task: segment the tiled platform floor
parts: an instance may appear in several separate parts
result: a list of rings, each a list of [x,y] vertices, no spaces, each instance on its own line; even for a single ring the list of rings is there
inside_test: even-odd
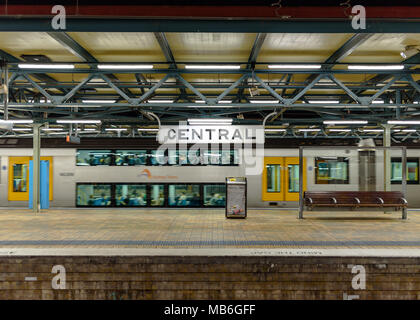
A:
[[[29,210],[14,209],[0,210],[0,246],[37,247],[159,247],[189,247],[193,248],[210,247],[252,247],[295,247],[364,248],[373,247],[420,247],[420,211],[409,211],[408,220],[401,220],[400,212],[389,214],[378,212],[307,212],[304,220],[298,220],[296,210],[249,210],[247,219],[225,219],[223,210],[191,209],[66,209],[62,210],[54,209],[36,215]]]

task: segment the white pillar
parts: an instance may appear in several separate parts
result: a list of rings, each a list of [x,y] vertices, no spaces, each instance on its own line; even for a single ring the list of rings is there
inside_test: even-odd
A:
[[[384,191],[391,191],[391,181],[390,177],[391,173],[391,165],[390,150],[386,149],[384,149]],[[382,126],[384,127],[383,141],[383,146],[386,147],[391,147],[391,131],[392,125],[386,124]]]
[[[40,128],[42,124],[34,123],[33,126],[33,171],[32,175],[33,179],[32,183],[33,187],[33,209],[34,213],[40,213],[40,141],[41,143],[40,134]]]

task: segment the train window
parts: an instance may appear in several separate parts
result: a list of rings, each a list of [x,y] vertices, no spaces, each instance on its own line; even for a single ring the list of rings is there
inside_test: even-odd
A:
[[[158,184],[154,185],[151,185],[151,190],[150,194],[151,202],[151,206],[164,206],[165,202],[165,189],[163,184]]]
[[[116,206],[147,206],[147,198],[146,185],[140,185],[142,184],[137,185],[117,184],[115,188],[115,200]]]
[[[147,150],[116,150],[115,155],[115,165],[120,166],[129,166],[142,165],[146,165],[147,154]]]
[[[299,165],[297,164],[289,164],[287,165],[288,169],[288,192],[291,193],[298,193],[299,191]]]
[[[407,180],[407,184],[419,184],[419,158],[407,158],[407,175],[406,173]],[[391,158],[391,184],[401,184],[402,178],[402,162],[401,158]]]
[[[267,179],[267,192],[272,193],[276,193],[281,192],[281,165],[277,164],[268,164],[266,165]]]
[[[77,201],[77,206],[89,206],[98,207],[111,206],[111,184],[78,184],[76,193]]]
[[[349,184],[349,163],[348,158],[342,157],[316,157],[315,160],[315,184]]]
[[[162,165],[166,164],[165,161],[165,151],[163,150],[152,150],[150,156],[151,161],[151,165]]]
[[[168,152],[168,164],[171,165],[177,165],[178,163],[178,151],[174,149],[169,149]]]
[[[27,192],[27,184],[28,168],[27,164],[19,164],[15,163],[17,164],[13,164],[13,192]]]
[[[112,154],[111,150],[81,150],[79,149],[76,156],[77,166],[90,166],[107,165],[111,165],[112,163]]]
[[[196,184],[171,184],[168,189],[168,193],[169,206],[186,206],[197,207],[201,206],[200,185]]]
[[[226,200],[226,188],[225,184],[211,184],[209,185],[204,185],[204,197],[203,195],[204,202],[204,206],[221,207],[225,206]]]

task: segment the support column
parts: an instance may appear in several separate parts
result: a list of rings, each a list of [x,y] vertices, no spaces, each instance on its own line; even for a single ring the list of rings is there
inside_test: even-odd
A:
[[[304,171],[303,164],[303,147],[299,147],[299,208],[298,219],[303,219],[304,204],[303,193],[303,169]]]
[[[390,150],[388,149],[384,149],[384,191],[391,191],[391,181],[390,177],[391,173],[391,167]],[[383,126],[384,130],[383,137],[383,146],[386,147],[391,147],[391,131],[392,125],[386,124],[384,125]]]
[[[4,120],[8,120],[8,105],[9,101],[8,86],[9,79],[8,78],[8,67],[6,62],[3,67],[3,76],[4,92],[3,96],[4,104],[4,114],[3,118]]]
[[[33,173],[32,175],[33,179],[32,183],[33,187],[33,209],[34,213],[40,213],[40,145],[41,141],[40,136],[40,128],[43,124],[35,123],[33,125]]]

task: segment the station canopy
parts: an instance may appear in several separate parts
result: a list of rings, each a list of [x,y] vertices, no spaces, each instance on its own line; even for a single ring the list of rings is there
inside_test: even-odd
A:
[[[262,125],[265,118],[266,135],[273,137],[327,137],[350,138],[381,137],[384,125],[391,121],[401,121],[393,123],[392,140],[419,139],[420,135],[417,131],[420,95],[420,33],[264,33],[212,32],[44,32],[4,32],[0,33],[0,56],[6,61],[2,78],[8,85],[9,96],[6,114],[8,119],[43,121],[48,123],[44,135],[55,136],[68,132],[69,125],[62,120],[85,120],[72,126],[85,136],[154,136],[158,123],[171,125],[194,118],[231,119],[236,125]],[[31,124],[15,122],[13,131],[4,131],[5,136],[30,136]],[[2,113],[6,103],[2,94]]]

